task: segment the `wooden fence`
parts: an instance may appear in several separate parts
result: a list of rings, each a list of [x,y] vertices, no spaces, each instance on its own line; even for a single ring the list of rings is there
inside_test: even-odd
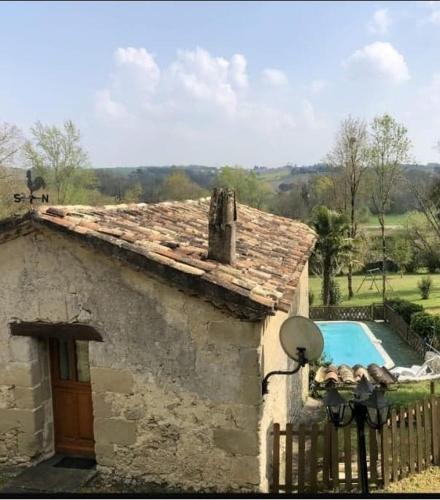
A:
[[[420,335],[413,331],[403,318],[388,304],[384,304],[384,319],[387,324],[389,324],[390,328],[394,331],[423,358],[427,349],[424,339]]]
[[[380,319],[384,319],[384,311],[383,304],[373,303],[374,304],[363,306],[316,306],[310,307],[309,315],[312,320],[326,320],[331,321],[338,320],[361,321],[372,321]]]
[[[338,429],[328,422],[323,424],[313,424],[310,428],[302,424],[295,430],[291,424],[287,424],[285,430],[280,430],[280,424],[274,424],[272,432],[272,453],[270,491],[274,493],[314,493],[322,491],[340,491],[353,492],[360,491],[359,469],[356,428],[354,424]],[[428,399],[392,410],[390,419],[380,432],[366,426],[367,461],[369,482],[371,490],[387,487],[390,482],[402,479],[411,474],[419,472],[433,465],[440,465],[440,397],[432,396]]]

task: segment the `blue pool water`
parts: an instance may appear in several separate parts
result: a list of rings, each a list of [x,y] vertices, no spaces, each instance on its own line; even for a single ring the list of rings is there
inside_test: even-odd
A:
[[[385,359],[377,349],[360,324],[353,322],[338,322],[316,322],[324,337],[324,355],[326,360],[331,360],[332,363],[337,365],[344,364],[351,366],[358,363],[366,366],[371,363],[375,363],[381,366],[386,364]]]

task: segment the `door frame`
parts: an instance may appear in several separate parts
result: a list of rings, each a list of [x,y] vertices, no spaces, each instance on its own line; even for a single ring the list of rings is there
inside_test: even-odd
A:
[[[88,324],[80,323],[48,322],[44,321],[22,321],[15,319],[8,324],[12,337],[19,336],[23,336],[32,338],[36,340],[40,339],[44,341],[44,350],[39,350],[38,359],[46,368],[42,371],[47,374],[38,382],[47,384],[48,397],[46,402],[50,404],[51,419],[47,413],[38,431],[44,431],[53,419],[50,443],[45,444],[43,453],[49,455],[56,453],[55,424],[54,398],[53,391],[53,361],[51,352],[50,339],[53,338],[61,340],[82,340],[103,342],[103,336],[92,326]],[[93,406],[93,398],[92,401],[92,418],[94,421]],[[50,448],[46,448],[49,444]]]

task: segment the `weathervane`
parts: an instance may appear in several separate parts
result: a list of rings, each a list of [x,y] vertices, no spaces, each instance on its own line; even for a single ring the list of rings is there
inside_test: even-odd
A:
[[[28,195],[21,193],[14,193],[14,202],[19,203],[26,200],[29,200],[29,203],[32,204],[34,200],[40,200],[42,203],[49,202],[49,194],[43,194],[40,196],[34,196],[34,192],[46,187],[46,184],[43,178],[39,176],[32,180],[31,170],[27,170],[26,174],[27,180],[27,186],[29,190],[30,194]]]

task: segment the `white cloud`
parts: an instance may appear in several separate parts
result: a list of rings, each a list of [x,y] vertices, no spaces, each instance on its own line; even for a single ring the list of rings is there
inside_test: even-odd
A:
[[[404,82],[410,78],[409,71],[405,60],[402,54],[397,51],[390,43],[377,41],[373,43],[355,51],[343,64],[349,77],[356,79],[366,80],[376,79],[387,80],[396,83]]]
[[[371,33],[383,35],[387,33],[391,22],[388,12],[388,9],[379,9],[374,12],[372,20],[368,24],[368,28]]]
[[[207,51],[199,47],[194,50],[179,50],[176,61],[171,64],[168,75],[172,81],[172,85],[182,87],[193,99],[214,103],[225,111],[231,113],[236,110],[237,100],[236,90],[247,86],[246,61],[243,55],[236,54],[229,60],[222,57],[213,57]]]
[[[234,84],[238,87],[246,87],[248,84],[248,79],[246,71],[247,66],[247,62],[244,56],[240,54],[236,54],[232,56],[230,63],[230,76],[232,80],[233,84]]]
[[[191,163],[211,164],[240,163],[251,166],[253,162],[274,164],[296,160],[298,148],[308,148],[315,155],[316,134],[320,133],[324,138],[326,124],[320,111],[315,109],[311,101],[304,101],[299,94],[310,95],[309,85],[295,92],[288,85],[285,92],[268,92],[260,78],[250,82],[245,55],[237,54],[228,57],[214,55],[200,47],[189,50],[178,50],[174,59],[167,65],[159,68],[150,52],[143,48],[118,49],[114,55],[114,67],[107,86],[96,93],[95,107],[99,121],[96,134],[103,134],[100,141],[107,144],[105,153],[100,155],[107,162],[163,164],[170,163]],[[282,71],[267,68],[271,85],[287,85],[287,79]],[[317,94],[323,87],[325,82],[316,80],[312,86]]]
[[[264,82],[270,85],[275,86],[283,86],[288,84],[288,79],[286,75],[280,70],[272,68],[266,68],[263,72],[263,78]]]
[[[129,115],[124,105],[113,100],[109,89],[104,89],[96,92],[96,108],[98,112],[108,116],[115,119],[125,118]]]
[[[118,48],[115,53],[115,60],[119,68],[122,68],[124,73],[128,73],[128,78],[134,80],[137,85],[139,85],[140,89],[149,92],[153,92],[159,83],[160,77],[160,70],[155,61],[153,56],[144,48],[135,48],[130,47],[126,48]]]

